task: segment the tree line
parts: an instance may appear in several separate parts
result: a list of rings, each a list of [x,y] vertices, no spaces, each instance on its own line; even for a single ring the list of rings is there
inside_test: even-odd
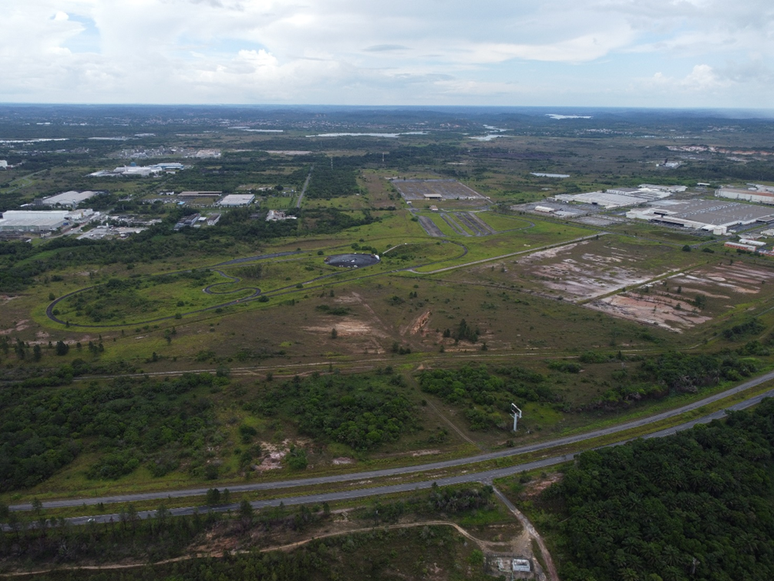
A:
[[[385,375],[321,376],[317,375],[303,380],[299,378],[276,385],[266,382],[259,397],[247,406],[253,412],[269,417],[280,417],[295,424],[301,434],[317,439],[343,443],[358,451],[374,449],[386,443],[396,441],[403,435],[419,429],[414,404],[396,388],[404,383],[400,375]]]
[[[562,566],[561,578],[568,581],[645,580],[649,581],[703,579],[721,581],[744,579],[763,581],[774,577],[774,488],[772,481],[774,442],[774,399],[766,399],[753,411],[731,413],[726,421],[714,421],[667,438],[634,441],[628,444],[584,453],[565,473],[562,481],[545,492],[542,498],[554,516],[547,521],[549,530],[555,537]]]
[[[462,405],[465,409],[465,416],[473,430],[483,430],[507,427],[505,414],[513,400],[550,403],[559,403],[562,399],[549,385],[546,376],[517,366],[502,366],[491,370],[485,365],[470,363],[455,369],[439,369],[422,371],[418,376],[418,382],[422,391],[436,395],[445,401]]]
[[[114,479],[131,472],[145,462],[153,475],[160,476],[179,467],[181,454],[189,458],[189,472],[205,476],[207,466],[202,451],[216,434],[216,421],[209,398],[186,395],[200,387],[210,387],[218,379],[207,373],[186,375],[164,381],[118,378],[104,386],[94,383],[84,388],[32,389],[22,385],[6,387],[0,406],[0,491],[30,488],[48,479],[58,470],[68,465],[85,450],[99,453],[98,459],[87,468],[87,477],[94,479]]]

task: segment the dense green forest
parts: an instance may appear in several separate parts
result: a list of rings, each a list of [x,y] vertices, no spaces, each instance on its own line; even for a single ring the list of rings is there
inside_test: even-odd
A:
[[[225,154],[222,160],[214,162],[201,162],[184,171],[178,172],[166,181],[165,187],[175,191],[189,190],[222,191],[228,193],[237,192],[240,185],[255,184],[263,186],[276,185],[297,189],[301,187],[308,173],[308,167],[297,167],[297,163],[256,151],[251,157],[244,152]],[[285,173],[284,169],[290,169],[289,173]]]
[[[485,365],[467,364],[457,369],[441,369],[424,371],[419,374],[418,379],[422,391],[436,395],[446,401],[463,405],[466,409],[465,416],[472,430],[482,430],[505,427],[506,423],[501,412],[508,409],[514,398],[534,402],[544,402],[555,403],[560,401],[560,396],[551,389],[545,376],[516,366],[497,367],[492,372]]]
[[[310,198],[327,199],[347,196],[357,193],[358,188],[356,180],[357,169],[350,167],[331,167],[324,165],[317,165],[313,172],[306,195]]]
[[[653,358],[646,358],[634,369],[624,368],[613,373],[614,386],[603,394],[601,399],[593,407],[613,408],[650,398],[662,398],[674,393],[695,393],[704,388],[716,385],[722,381],[739,381],[757,371],[760,366],[759,360],[748,355],[767,355],[765,348],[756,341],[747,343],[736,351],[727,350],[717,353],[690,354],[678,352],[668,352]]]
[[[159,476],[179,467],[181,459],[185,457],[188,471],[206,477],[216,478],[218,469],[206,463],[204,448],[219,437],[210,399],[189,393],[201,387],[207,388],[222,379],[206,373],[186,375],[168,381],[116,379],[106,386],[92,384],[85,388],[65,387],[58,389],[30,389],[27,385],[5,387],[0,408],[0,490],[5,491],[33,487],[73,461],[83,450],[101,452],[101,457],[88,469],[87,476],[93,479],[113,479],[133,471],[142,463],[146,463],[153,474]]]
[[[398,388],[405,384],[402,376],[388,372],[381,375],[345,376],[314,376],[303,380],[298,377],[291,381],[275,385],[265,384],[263,393],[245,408],[264,416],[282,418],[297,424],[300,433],[311,437],[345,444],[356,450],[366,450],[375,448],[385,443],[398,440],[401,436],[418,428],[414,406]]]
[[[575,465],[567,470],[562,481],[545,492],[542,501],[555,512],[548,528],[556,541],[559,556],[562,562],[561,578],[566,581],[659,580],[676,581],[694,579],[729,581],[740,579],[766,581],[774,579],[774,460],[774,400],[768,398],[754,411],[732,413],[725,422],[716,421],[667,438],[635,441],[626,445],[583,453]]]

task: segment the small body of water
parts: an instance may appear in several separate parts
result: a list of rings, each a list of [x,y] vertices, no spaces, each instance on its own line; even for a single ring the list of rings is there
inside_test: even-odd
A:
[[[64,141],[68,140],[70,138],[45,138],[23,139],[14,139],[0,139],[0,144],[27,144],[47,142]]]
[[[541,173],[543,172],[533,172],[530,174],[537,177],[541,177],[556,178],[563,179],[571,177],[569,174]]]
[[[593,116],[572,115],[550,114],[546,114],[549,118],[557,120],[572,119],[591,119]]]
[[[305,137],[343,137],[347,136],[358,137],[373,137],[396,138],[400,136],[411,135],[426,135],[428,132],[418,131],[411,132],[391,133],[356,133],[352,132],[330,133],[312,135],[308,135]]]

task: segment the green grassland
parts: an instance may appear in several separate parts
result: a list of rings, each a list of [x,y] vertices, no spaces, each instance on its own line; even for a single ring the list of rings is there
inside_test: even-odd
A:
[[[273,209],[276,210],[286,210],[295,207],[296,196],[281,196],[275,195],[273,196],[267,196],[262,198],[260,202],[260,209],[265,210]]]
[[[503,256],[531,251],[541,247],[595,234],[595,230],[589,230],[569,225],[535,220],[532,228],[479,237],[472,236],[468,237],[456,236],[454,240],[461,241],[468,249],[468,253],[460,260],[452,262],[448,261],[440,264],[418,268],[415,270],[421,273],[430,273],[439,269],[480,260],[489,260]]]
[[[700,310],[693,289],[687,298],[665,276],[695,274],[734,263],[758,273],[767,270],[770,259],[725,253],[720,241],[642,224],[613,225],[604,231],[564,221],[481,210],[475,214],[498,233],[488,236],[458,236],[438,214],[418,207],[413,211],[434,221],[446,237],[428,237],[386,176],[454,177],[505,205],[555,192],[594,189],[653,177],[632,154],[629,162],[605,148],[597,169],[586,167],[597,143],[561,139],[552,154],[539,138],[519,136],[504,145],[482,144],[435,156],[421,152],[433,140],[426,138],[395,168],[358,140],[336,142],[335,154],[348,157],[356,190],[345,196],[304,198],[298,221],[285,230],[271,231],[248,215],[233,223],[178,234],[158,233],[146,248],[166,250],[150,258],[131,254],[132,243],[111,246],[111,260],[99,254],[106,246],[66,245],[27,256],[12,264],[30,275],[26,284],[0,295],[0,362],[7,380],[51,396],[46,405],[69,390],[113,390],[109,375],[148,374],[147,386],[186,371],[208,372],[213,378],[177,399],[158,396],[179,415],[196,399],[208,401],[209,431],[170,451],[171,460],[155,449],[143,449],[147,433],[138,427],[137,467],[113,480],[88,479],[88,473],[118,453],[97,436],[78,433],[82,451],[42,481],[15,491],[25,497],[173,488],[210,482],[203,468],[216,464],[218,483],[414,463],[542,439],[670,406],[731,383],[735,375],[769,368],[774,315],[769,308],[774,283],[735,292],[710,287]],[[66,183],[105,188],[126,211],[155,212],[172,224],[178,210],[139,203],[159,191],[197,185],[227,190],[246,184],[281,184],[298,189],[308,174],[310,161],[228,151],[222,160],[196,162],[194,169],[156,179],[109,181],[82,178],[89,170],[117,163],[113,157],[97,158],[62,168],[13,178],[2,190],[22,201],[64,188]],[[352,378],[355,400],[395,389],[412,410],[397,439],[386,437],[387,427],[369,423],[372,447],[322,430],[305,430],[293,413],[329,389],[333,400],[347,399],[340,377]],[[675,304],[682,300],[706,320],[677,332],[587,308],[590,300],[548,285],[576,284],[582,277],[605,279],[604,297],[655,295]],[[422,390],[421,374],[428,370],[457,370],[469,363],[481,364],[493,377],[507,378],[506,368],[518,368],[535,377],[550,397],[528,397],[513,384],[480,397],[472,392],[454,397]],[[665,383],[642,366],[672,351],[726,358],[729,377],[688,394],[676,388],[657,396],[646,387]],[[285,459],[275,471],[247,470],[245,463],[266,459],[270,446],[305,449],[307,467],[293,469]],[[364,269],[340,269],[325,264],[326,255],[374,251],[382,262]],[[219,134],[212,139],[220,147],[280,148],[275,137]],[[511,397],[521,397],[524,431],[515,436],[506,431]],[[530,171],[559,171],[579,174],[562,183],[528,175]],[[263,199],[261,209],[290,207],[295,197],[273,196]],[[55,305],[59,318],[71,325],[55,323],[45,315],[48,304],[69,293],[75,293]],[[286,252],[292,255],[218,266],[231,260]],[[298,134],[291,137],[320,151],[325,147]],[[626,151],[642,153],[635,140],[626,140]],[[579,270],[563,274],[556,269],[574,262]],[[313,396],[302,390],[316,382],[322,385]],[[335,465],[334,459],[351,458],[356,465]],[[544,257],[530,256],[544,247],[553,247]],[[59,341],[71,346],[66,354],[56,350]],[[462,203],[444,209],[476,210]],[[374,392],[360,393],[359,384],[370,385]],[[163,474],[158,466],[178,466]],[[257,287],[263,293],[247,300]]]
[[[505,214],[496,213],[491,211],[479,212],[476,215],[496,231],[506,231],[518,229],[529,229],[532,225],[532,221],[527,219]]]
[[[204,271],[201,276],[180,280],[181,275],[171,275],[152,277],[146,280],[130,279],[128,284],[117,279],[111,279],[106,283],[74,295],[58,303],[55,315],[72,324],[82,324],[87,325],[95,323],[129,325],[136,324],[178,313],[207,309],[226,300],[237,300],[253,294],[250,289],[242,288],[231,289],[229,283],[221,283],[214,291],[218,294],[210,294],[203,292],[203,284],[218,284],[209,271]]]

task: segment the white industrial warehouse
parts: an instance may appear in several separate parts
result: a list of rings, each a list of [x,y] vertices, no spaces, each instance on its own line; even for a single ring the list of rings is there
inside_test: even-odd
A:
[[[68,191],[46,198],[45,198],[40,202],[44,205],[54,207],[59,206],[73,208],[82,202],[100,193],[95,191],[85,191],[81,192],[73,191]]]
[[[621,207],[632,206],[665,198],[675,193],[685,191],[686,186],[667,186],[643,184],[636,188],[613,188],[602,191],[591,192],[579,194],[560,194],[553,197],[556,201],[584,203],[601,206],[606,209],[613,209]]]
[[[0,220],[0,232],[5,233],[48,233],[75,222],[79,222],[88,218],[93,214],[93,210],[79,210],[74,212],[63,210],[55,210],[51,211],[5,211]]]
[[[134,176],[147,177],[153,175],[157,175],[164,172],[169,172],[173,173],[176,171],[185,169],[185,165],[175,162],[165,162],[147,166],[138,166],[134,163],[127,166],[123,166],[117,167],[113,170],[103,170],[87,174],[92,177],[121,177]]]
[[[255,200],[255,196],[251,194],[231,194],[225,196],[218,204],[225,207],[232,207],[245,206],[250,204]]]
[[[716,196],[732,199],[736,199],[750,202],[766,204],[774,204],[774,187],[755,184],[749,184],[746,188],[731,186],[723,186],[716,191]]]
[[[633,209],[626,213],[627,218],[645,220],[670,225],[709,231],[717,235],[727,234],[729,228],[739,225],[749,225],[757,222],[769,223],[774,221],[774,208],[766,208],[758,206],[715,200],[667,201],[653,202],[646,208]]]

